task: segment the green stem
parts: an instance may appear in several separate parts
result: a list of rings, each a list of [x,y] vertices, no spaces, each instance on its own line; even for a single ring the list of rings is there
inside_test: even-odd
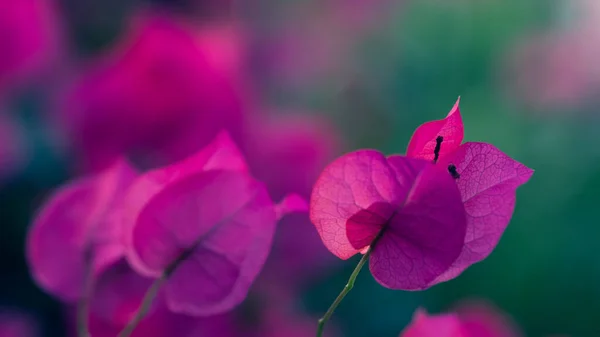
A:
[[[159,290],[168,277],[169,273],[164,272],[161,277],[155,280],[147,291],[135,315],[123,329],[118,335],[118,337],[129,337],[141,321],[148,313],[150,309],[153,302],[158,294]]]
[[[353,287],[356,279],[359,273],[364,265],[367,261],[372,251],[373,243],[368,249],[359,262],[352,273],[347,283],[341,292],[334,301],[329,308],[322,318],[319,319],[318,324],[317,332],[316,336],[321,337],[322,335],[325,324],[330,318],[336,309],[344,298],[350,291]]]

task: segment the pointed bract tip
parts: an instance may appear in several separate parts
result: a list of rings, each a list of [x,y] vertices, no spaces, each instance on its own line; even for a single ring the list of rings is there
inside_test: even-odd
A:
[[[458,97],[455,103],[450,111],[447,116],[447,117],[455,113],[459,113],[460,115],[460,110],[459,106],[460,104],[461,96],[458,96]]]
[[[292,193],[285,196],[275,207],[276,214],[277,220],[279,220],[288,214],[293,213],[303,212],[307,212],[309,208],[308,202],[304,198],[297,194]]]

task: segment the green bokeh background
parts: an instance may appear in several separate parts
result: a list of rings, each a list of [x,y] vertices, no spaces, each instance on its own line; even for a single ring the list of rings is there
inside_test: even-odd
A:
[[[353,71],[343,76],[298,87],[264,80],[264,100],[281,105],[320,111],[334,119],[346,138],[346,150],[368,147],[380,149],[386,153],[403,153],[414,129],[423,122],[444,117],[460,94],[466,141],[485,141],[493,144],[517,160],[536,170],[530,182],[519,189],[516,209],[510,225],[494,253],[483,262],[475,265],[458,278],[423,292],[405,292],[388,290],[377,284],[365,269],[359,277],[354,289],[332,318],[342,329],[345,336],[397,336],[419,306],[433,312],[445,311],[464,298],[486,298],[512,316],[529,337],[559,335],[600,337],[600,255],[597,248],[600,237],[599,205],[600,199],[600,105],[586,104],[549,112],[537,109],[512,98],[508,93],[512,75],[506,72],[506,59],[515,43],[532,32],[551,29],[562,23],[564,1],[538,0],[463,0],[459,1],[405,0],[392,8],[385,21],[357,41],[346,57]],[[44,107],[34,92],[10,103],[26,126],[33,148],[33,159],[25,170],[0,186],[0,304],[26,308],[43,319],[48,336],[61,336],[61,307],[34,286],[29,279],[23,255],[23,242],[28,224],[45,193],[68,178],[66,158],[47,149],[45,129],[39,116]],[[112,20],[75,20],[75,8],[85,5],[63,0],[73,37],[83,51],[93,53],[114,39],[120,30],[122,19],[138,2],[107,1],[95,15],[112,15]],[[301,305],[316,314],[324,312],[345,283],[358,259],[354,257],[304,289]],[[244,19],[260,26],[276,18],[280,9],[298,1],[256,1],[252,11],[243,12]]]

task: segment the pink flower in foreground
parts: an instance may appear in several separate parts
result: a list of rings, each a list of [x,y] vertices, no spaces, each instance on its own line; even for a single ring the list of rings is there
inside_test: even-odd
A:
[[[406,327],[400,335],[400,337],[520,337],[522,335],[511,320],[492,306],[482,303],[472,304],[462,306],[457,312],[437,315],[428,315],[425,311],[421,309],[416,312],[411,323]]]
[[[32,275],[39,285],[49,292],[65,301],[74,301],[82,295],[86,270],[90,267],[93,275],[98,275],[103,269],[123,256],[124,252],[121,242],[121,235],[117,210],[125,190],[129,187],[137,173],[125,160],[119,160],[101,173],[74,181],[61,188],[51,196],[37,216],[28,234],[27,245],[27,258]]]
[[[235,63],[235,49],[224,46],[214,49],[209,45],[216,39],[196,33],[197,29],[175,16],[156,13],[143,13],[134,19],[129,31],[111,52],[106,55],[81,77],[66,94],[63,103],[62,123],[88,165],[93,168],[102,167],[113,158],[124,153],[139,156],[141,161],[151,166],[172,162],[186,157],[206,145],[221,129],[226,128],[235,136],[239,133],[243,122],[239,96],[232,80],[230,72]]]
[[[206,150],[183,161],[142,175],[129,191],[125,204],[127,233],[128,258],[133,268],[141,274],[151,277],[166,277],[164,289],[166,305],[174,312],[203,316],[213,315],[230,310],[245,298],[250,286],[262,267],[269,252],[276,222],[284,213],[305,208],[304,201],[294,197],[285,199],[280,206],[273,204],[265,186],[250,175],[240,154],[226,134],[221,134]]]
[[[310,216],[327,248],[339,258],[346,259],[368,248],[377,237],[370,259],[370,270],[377,281],[387,287],[395,289],[416,290],[427,288],[436,283],[436,279],[450,268],[462,249],[466,227],[465,213],[456,183],[445,170],[424,160],[399,156],[386,157],[377,151],[361,150],[341,156],[325,169],[315,185],[311,198]]]
[[[35,323],[33,322],[31,318],[21,313],[12,310],[0,309],[0,337],[35,337],[39,336],[39,333]]]
[[[516,203],[516,189],[528,181],[534,171],[514,160],[489,143],[469,142],[462,144],[464,130],[459,108],[458,100],[445,119],[427,122],[416,129],[408,145],[407,156],[424,159],[437,162],[437,166],[447,168],[456,179],[456,183],[460,192],[467,219],[467,229],[461,254],[449,270],[439,277],[438,281],[445,281],[456,277],[469,266],[486,258],[498,243],[511,218]]]
[[[498,242],[511,217],[514,208],[517,188],[531,177],[533,171],[502,153],[492,145],[484,143],[461,143],[463,138],[463,126],[457,102],[452,110],[444,120],[428,122],[417,128],[408,146],[407,157],[397,156],[384,157],[380,152],[363,150],[342,156],[326,168],[315,185],[311,200],[310,216],[327,248],[338,257],[346,259],[360,251],[364,252],[376,240],[370,262],[370,268],[373,275],[382,285],[396,289],[414,290],[423,289],[458,276],[464,269],[488,256]]]
[[[56,26],[54,9],[52,5],[53,1],[45,0],[21,0],[17,1],[0,1],[0,47],[2,51],[0,55],[0,97],[4,91],[24,80],[39,70],[49,61],[56,49]]]

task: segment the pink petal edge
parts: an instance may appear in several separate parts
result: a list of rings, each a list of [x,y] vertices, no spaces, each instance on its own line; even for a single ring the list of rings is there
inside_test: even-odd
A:
[[[439,156],[441,158],[455,151],[462,143],[464,135],[464,129],[459,107],[460,97],[459,97],[451,110],[444,119],[427,122],[419,126],[413,134],[409,143],[406,154],[409,157],[419,158],[432,161],[434,158],[434,150],[436,146],[436,139],[439,135],[443,137],[443,141],[441,145]]]

